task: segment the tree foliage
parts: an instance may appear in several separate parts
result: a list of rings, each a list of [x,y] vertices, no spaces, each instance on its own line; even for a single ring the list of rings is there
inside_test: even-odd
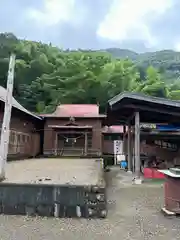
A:
[[[165,80],[163,75],[159,72],[150,64],[143,68],[135,64],[126,58],[121,60],[113,57],[110,53],[103,51],[81,51],[83,50],[72,51],[68,50],[64,51],[51,45],[17,39],[12,33],[0,34],[0,85],[5,86],[6,82],[8,66],[8,59],[10,52],[15,51],[17,60],[16,61],[15,81],[14,96],[22,105],[33,112],[44,113],[52,112],[59,103],[99,103],[101,111],[104,111],[108,99],[124,91],[130,91],[139,92],[150,95],[174,99],[180,99],[180,85],[178,81],[174,81],[173,83],[168,85]]]
[[[146,70],[149,66],[152,66],[158,70],[164,78],[165,82],[171,82],[176,81],[176,80],[180,75],[180,52],[178,52],[171,50],[165,50],[153,52],[141,53],[139,54],[135,52],[126,49],[111,48],[105,50],[110,53],[117,58],[124,59],[124,58],[128,58],[130,59],[137,65],[140,72],[142,78],[145,78],[145,74]]]

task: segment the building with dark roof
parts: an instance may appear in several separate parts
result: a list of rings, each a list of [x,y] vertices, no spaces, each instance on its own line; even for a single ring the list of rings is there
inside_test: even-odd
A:
[[[119,132],[122,136],[122,127],[112,126],[114,127],[104,127],[103,122],[106,117],[107,116],[99,113],[99,106],[95,104],[62,104],[57,107],[54,113],[48,114],[35,115],[26,109],[13,98],[12,103],[12,110],[10,127],[9,154],[8,153],[9,158],[18,158],[35,156],[39,154],[50,155],[57,155],[61,156],[68,155],[84,156],[89,155],[100,155],[107,149],[104,149],[104,140],[105,142],[104,136],[109,136],[113,135],[118,138]],[[4,104],[6,100],[6,89],[0,86],[0,122],[2,126],[4,110]],[[109,144],[111,151],[113,142],[111,138],[108,144]]]
[[[30,112],[21,105],[13,98],[12,103],[12,110],[10,126],[10,131],[9,148],[8,157],[11,158],[32,157],[33,157],[40,153],[40,133],[39,129],[43,126],[42,118]],[[6,89],[0,86],[0,122],[1,126],[0,127],[0,131],[2,126],[4,111],[4,104],[6,100],[6,96],[7,92]]]
[[[180,115],[179,111],[180,106],[180,102],[167,100],[145,96],[141,94],[123,93],[110,100],[108,106],[107,116],[99,113],[99,106],[96,104],[60,104],[52,114],[44,114],[37,116],[26,109],[13,98],[12,105],[11,130],[9,148],[9,157],[26,157],[35,156],[39,154],[62,156],[89,156],[106,154],[110,155],[114,155],[114,140],[128,140],[127,137],[128,127],[122,127],[128,124],[128,120],[131,119],[131,125],[134,124],[131,117],[135,111],[140,111],[140,118],[141,122],[152,123],[159,123],[159,124],[171,122],[172,124],[180,122]],[[143,141],[140,145],[140,153],[149,154],[154,152],[164,157],[172,156],[172,152],[162,149],[161,150],[148,142],[145,146]],[[6,89],[0,86],[0,121],[2,125],[4,110],[4,103],[6,99]],[[154,129],[152,133],[148,133],[148,139],[153,138],[153,139],[162,138],[161,134]],[[147,132],[141,132],[141,140],[147,139]],[[170,133],[163,133],[163,138],[165,134],[172,139]],[[105,126],[106,121],[110,126]],[[177,153],[173,150],[174,155]],[[126,142],[125,149],[127,144]]]
[[[163,125],[170,124],[175,127],[179,126],[180,120],[180,101],[178,101],[167,99],[149,96],[142,94],[125,92],[119,94],[108,101],[107,113],[107,117],[106,122],[110,125],[115,124],[119,124],[128,125],[127,142],[127,149],[126,153],[128,162],[128,167],[129,171],[135,170],[137,179],[141,178],[140,177],[140,171],[142,164],[141,158],[141,154],[142,150],[146,153],[152,153],[154,150],[155,158],[160,151],[163,161],[169,156],[168,162],[173,162],[174,157],[179,157],[180,147],[178,132],[169,132],[161,133],[155,129],[149,133],[146,132],[142,133],[141,128],[141,122],[144,126],[151,125],[157,125],[155,124]],[[144,139],[146,143],[143,147]],[[151,148],[147,147],[147,145],[151,145]],[[146,140],[149,140],[147,144]],[[165,153],[164,149],[167,150]]]

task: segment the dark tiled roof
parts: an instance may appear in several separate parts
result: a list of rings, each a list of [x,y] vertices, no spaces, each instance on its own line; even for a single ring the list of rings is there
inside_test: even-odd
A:
[[[135,112],[140,112],[140,121],[144,123],[162,123],[179,124],[180,120],[180,101],[178,101],[162,98],[150,96],[143,94],[125,92],[117,95],[113,98],[108,101],[107,111],[107,115],[106,124],[109,125],[122,124],[126,124],[131,118],[131,124],[134,124],[134,117]]]
[[[13,96],[12,105],[13,107],[33,117],[38,119],[42,119],[36,115],[32,113],[26,109],[20,104],[16,101],[14,97]],[[5,102],[6,100],[7,90],[1,86],[0,87],[0,101]]]
[[[128,98],[151,103],[160,104],[168,106],[176,107],[180,108],[180,101],[167,99],[165,98],[155,97],[147,95],[141,93],[137,93],[125,92],[117,95],[108,101],[109,104],[112,105],[117,103],[118,102]]]

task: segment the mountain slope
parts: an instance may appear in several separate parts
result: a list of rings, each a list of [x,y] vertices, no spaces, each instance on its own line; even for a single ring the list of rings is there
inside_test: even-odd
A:
[[[160,51],[143,53],[139,54],[135,52],[129,50],[123,49],[113,48],[109,48],[105,50],[114,56],[114,57],[122,59],[124,58],[128,58],[135,62],[139,68],[146,70],[149,65],[151,65],[159,70],[163,76],[166,81],[170,81],[171,82],[179,78],[180,78],[180,52],[178,52],[171,50],[164,50]]]
[[[113,48],[110,48],[106,49],[106,51],[114,56],[114,57],[119,58],[129,58],[133,60],[136,60],[138,58],[139,54],[133,51],[127,49]]]

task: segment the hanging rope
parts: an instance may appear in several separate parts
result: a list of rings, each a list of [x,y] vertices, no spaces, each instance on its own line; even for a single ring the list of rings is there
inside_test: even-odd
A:
[[[85,135],[83,134],[79,135],[81,136],[75,137],[67,137],[63,135],[61,135],[65,140],[67,142],[72,139],[75,143],[77,140],[78,139],[82,137],[83,136]]]

